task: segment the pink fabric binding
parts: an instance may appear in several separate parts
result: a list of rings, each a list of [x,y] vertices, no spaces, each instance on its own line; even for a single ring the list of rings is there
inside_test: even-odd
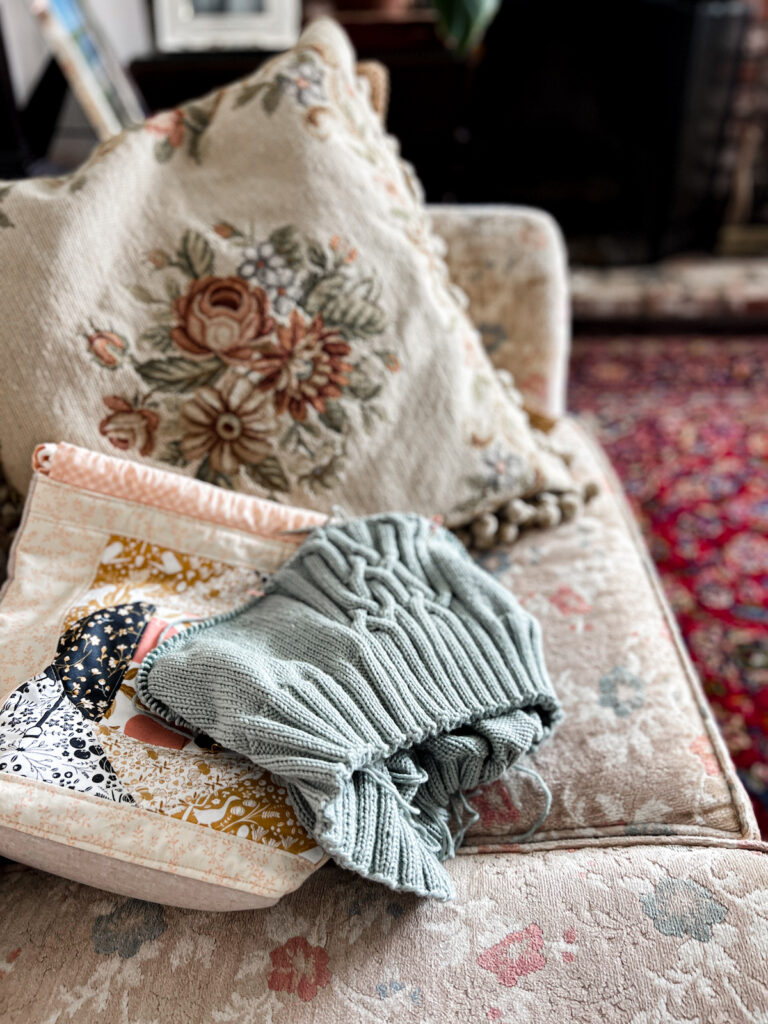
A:
[[[314,511],[281,505],[265,499],[230,491],[187,477],[123,459],[112,457],[64,443],[37,445],[32,458],[33,469],[53,480],[93,492],[150,506],[224,526],[239,529],[261,536],[297,543],[304,539],[300,534],[292,535],[284,531],[302,530],[322,524],[328,517]]]

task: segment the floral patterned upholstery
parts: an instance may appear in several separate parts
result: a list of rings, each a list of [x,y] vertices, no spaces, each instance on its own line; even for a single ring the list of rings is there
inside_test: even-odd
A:
[[[768,930],[765,853],[728,844],[713,848],[662,845],[458,858],[452,869],[458,896],[452,904],[437,904],[393,893],[328,865],[272,909],[228,915],[184,911],[107,894],[12,865],[0,869],[0,989],[7,1021],[17,1024],[31,1020],[124,1020],[137,1024],[188,1019],[233,1024],[268,1021],[278,1024],[382,1024],[386,1022],[537,1024],[625,1022],[758,1022],[766,1019],[765,952]]]
[[[125,1019],[137,1024],[180,1018],[221,1022],[430,1022],[476,1021],[503,1024],[623,1021],[639,1024],[766,1021],[765,951],[768,946],[768,846],[759,842],[752,812],[733,771],[610,468],[580,427],[565,419],[555,432],[579,452],[574,472],[600,478],[602,491],[579,520],[478,556],[542,620],[549,666],[567,714],[554,744],[536,754],[535,765],[553,790],[553,810],[535,842],[521,849],[509,841],[538,813],[536,789],[516,774],[473,795],[480,817],[461,856],[449,865],[458,892],[455,902],[439,905],[395,894],[328,865],[271,908],[228,915],[186,911],[116,896],[10,863],[0,866],[0,998],[9,1020]],[[510,229],[504,265],[493,257],[494,272],[517,265],[520,302],[537,279],[544,294],[562,294],[557,250],[543,255],[538,270],[518,255],[523,214],[504,213],[496,230]],[[448,246],[463,272],[475,316],[482,320],[483,291],[470,288],[475,212],[454,213],[455,229]],[[568,351],[562,323],[538,356],[549,396],[557,395]],[[108,866],[93,871],[93,884],[111,885]],[[157,891],[175,899],[175,881],[167,877]],[[487,323],[503,314],[489,305]]]
[[[495,367],[511,372],[528,410],[536,418],[549,422],[564,413],[569,345],[568,294],[565,250],[559,228],[550,216],[539,210],[521,207],[475,206],[432,206],[430,212],[435,231],[447,243],[445,256],[452,280],[468,296],[470,317],[481,333],[485,347]]]

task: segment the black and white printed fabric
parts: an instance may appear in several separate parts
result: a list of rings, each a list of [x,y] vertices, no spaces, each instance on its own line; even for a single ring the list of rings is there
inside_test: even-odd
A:
[[[0,709],[0,771],[77,791],[120,803],[134,803],[133,798],[117,777],[103,749],[98,742],[92,722],[83,715],[69,698],[52,668],[15,688]]]

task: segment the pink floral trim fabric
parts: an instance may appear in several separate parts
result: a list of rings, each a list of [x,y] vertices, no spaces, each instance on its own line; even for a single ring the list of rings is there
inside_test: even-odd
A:
[[[243,495],[188,478],[177,476],[149,466],[109,457],[96,452],[63,443],[41,446],[36,450],[37,468],[52,479],[86,490],[141,503],[171,512],[262,535],[280,534],[281,538],[293,543],[300,543],[300,535],[292,532],[315,526],[325,521],[326,516],[311,511],[278,504],[269,500]]]

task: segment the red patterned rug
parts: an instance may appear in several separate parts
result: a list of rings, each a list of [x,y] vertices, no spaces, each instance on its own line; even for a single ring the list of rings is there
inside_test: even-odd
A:
[[[571,370],[570,407],[595,416],[598,433],[637,514],[691,654],[740,775],[752,797],[764,837],[768,837],[768,339],[631,338],[576,339]]]

